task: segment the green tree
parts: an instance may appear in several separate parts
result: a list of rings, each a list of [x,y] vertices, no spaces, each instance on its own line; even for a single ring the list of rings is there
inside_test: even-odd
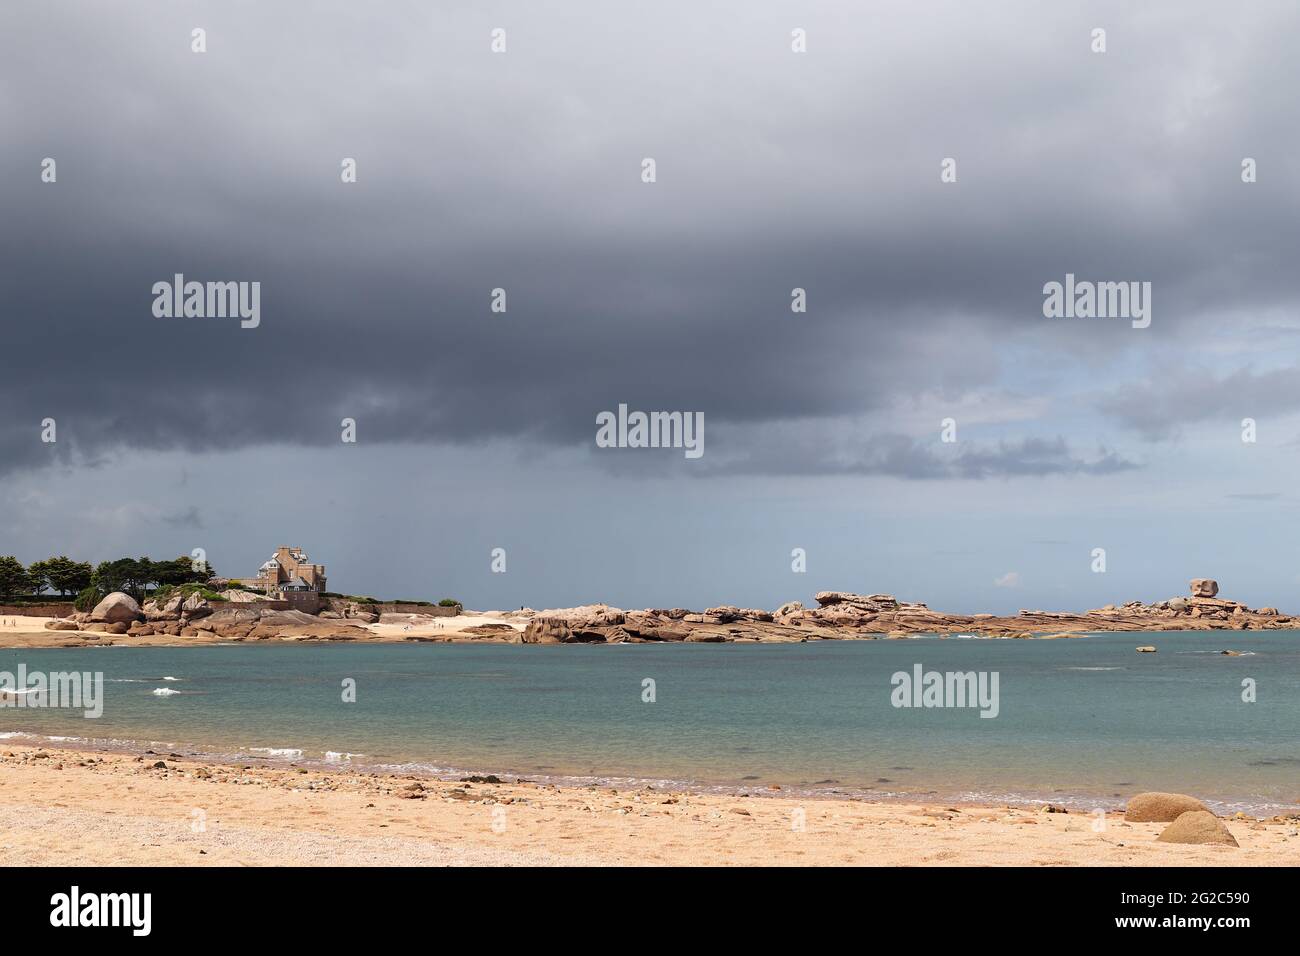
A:
[[[46,562],[46,579],[52,589],[65,596],[78,593],[90,586],[94,568],[87,562],[76,562],[65,556],[51,557]]]
[[[7,600],[17,595],[30,593],[32,589],[31,581],[28,573],[22,564],[13,556],[0,556],[0,599]]]
[[[30,588],[35,594],[40,595],[46,590],[53,587],[49,579],[50,571],[50,560],[32,562],[27,571]]]
[[[196,571],[195,562],[189,556],[181,556],[171,561],[155,562],[153,570],[158,586],[176,586],[189,583],[205,584],[213,575],[211,567],[206,561],[199,564]]]
[[[146,557],[140,558],[122,558],[109,562],[101,562],[95,569],[91,583],[104,595],[118,590],[129,594],[138,601],[143,600],[146,588],[155,580],[154,562]]]

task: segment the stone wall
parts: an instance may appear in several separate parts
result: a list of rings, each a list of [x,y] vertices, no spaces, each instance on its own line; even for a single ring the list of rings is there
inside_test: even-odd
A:
[[[448,607],[437,605],[426,605],[402,602],[385,602],[372,605],[366,605],[367,608],[378,613],[422,614],[437,617],[448,617],[460,615],[462,609],[458,606]]]
[[[0,605],[0,615],[9,616],[68,617],[76,611],[73,602],[50,602],[39,604]]]
[[[283,603],[290,609],[312,614],[318,614],[322,607],[322,597],[319,591],[290,591],[286,590],[279,592],[281,596],[277,603]]]

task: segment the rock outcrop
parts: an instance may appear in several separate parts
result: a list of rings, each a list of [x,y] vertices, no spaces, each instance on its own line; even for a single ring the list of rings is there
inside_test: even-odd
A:
[[[620,641],[626,639],[626,632],[621,629],[628,619],[624,611],[601,604],[595,604],[565,609],[549,609],[537,613],[525,628],[521,639],[523,643],[602,643],[614,639]]]
[[[555,618],[536,618],[528,623],[520,639],[522,643],[543,644],[569,643],[573,641],[573,632],[563,621]]]
[[[815,594],[816,608],[791,600],[770,611],[722,604],[699,611],[682,608],[622,609],[599,603],[575,607],[486,613],[487,617],[527,622],[523,631],[491,626],[460,630],[453,625],[436,638],[416,631],[408,640],[490,639],[497,632],[501,639],[533,644],[656,642],[712,643],[729,641],[794,642],[831,639],[850,640],[902,639],[915,635],[961,635],[1006,638],[1067,638],[1100,631],[1170,631],[1300,629],[1300,620],[1270,607],[1253,610],[1238,602],[1219,598],[1217,581],[1195,578],[1189,597],[1177,597],[1151,604],[1134,601],[1082,612],[1020,611],[1017,615],[955,614],[936,611],[923,602],[903,602],[889,594],[822,591]],[[131,636],[204,636],[236,641],[299,638],[330,640],[368,639],[376,636],[362,625],[377,623],[423,628],[432,622],[432,616],[409,611],[376,613],[378,605],[337,599],[322,616],[273,608],[258,600],[209,601],[197,593],[175,594],[160,604],[149,600],[141,610],[128,595],[116,593],[104,599],[90,614],[74,613],[59,630],[105,631],[105,625],[121,623]],[[1153,645],[1139,645],[1138,651],[1155,652]]]
[[[212,603],[198,594],[175,595],[161,604],[149,600],[141,610],[128,595],[116,593],[107,597],[91,613],[48,622],[48,630],[80,631],[86,639],[96,634],[125,635],[136,637],[205,637],[236,641],[277,639],[354,640],[372,637],[371,631],[340,620],[329,620],[299,611],[259,607],[258,602]]]
[[[840,591],[822,591],[814,595],[818,606],[810,609],[799,602],[786,602],[772,612],[723,605],[696,612],[679,608],[624,611],[602,604],[534,612],[509,612],[509,617],[527,617],[533,623],[520,639],[526,643],[685,641],[698,642],[750,640],[776,642],[828,639],[872,639],[903,638],[917,634],[960,634],[1014,638],[1045,637],[1066,638],[1090,632],[1111,631],[1230,630],[1300,628],[1300,618],[1279,614],[1275,608],[1253,610],[1238,602],[1196,595],[1148,604],[1136,600],[1085,612],[1020,611],[1018,615],[954,614],[936,611],[923,602],[903,602],[888,594],[862,594]],[[1217,583],[1200,578],[1194,591],[1217,593]],[[1150,644],[1138,649],[1153,652]]]

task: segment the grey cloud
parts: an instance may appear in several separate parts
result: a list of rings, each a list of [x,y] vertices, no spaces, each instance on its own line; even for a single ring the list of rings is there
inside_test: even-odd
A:
[[[161,516],[161,522],[174,527],[183,527],[200,529],[204,527],[202,519],[197,506],[191,506],[180,512]]]
[[[876,475],[919,480],[957,479],[961,480],[1062,475],[1110,475],[1142,467],[1111,450],[1101,448],[1089,459],[1072,452],[1063,436],[1050,439],[1033,437],[993,443],[964,442],[945,446],[932,439],[922,442],[908,435],[881,434],[851,448],[817,440],[792,447],[786,443],[772,443],[761,456],[753,453],[706,468],[708,474],[830,475]]]
[[[1263,421],[1267,416],[1289,413],[1300,409],[1300,366],[1257,372],[1247,367],[1218,375],[1210,369],[1165,367],[1152,379],[1120,386],[1097,402],[1100,411],[1150,441],[1161,441],[1176,437],[1189,427],[1215,420],[1236,428],[1245,417]]]
[[[547,447],[589,441],[594,413],[617,406],[704,410],[711,423],[740,425],[885,411],[904,396],[937,390],[959,395],[1019,374],[1006,355],[1011,345],[1098,363],[1155,346],[1178,352],[1184,333],[1222,309],[1296,304],[1297,179],[1283,168],[1296,147],[1292,5],[1260,2],[1247,10],[1103,7],[1113,46],[1102,63],[1085,52],[1092,19],[1027,2],[977,10],[957,1],[932,10],[892,4],[883,34],[850,7],[799,8],[813,51],[800,60],[787,53],[791,9],[774,4],[745,12],[669,2],[633,12],[591,3],[510,11],[511,53],[490,56],[485,15],[394,3],[377,19],[344,4],[321,4],[306,18],[272,6],[6,7],[0,13],[4,190],[0,304],[15,362],[1,381],[0,469],[43,465],[52,453],[34,442],[27,424],[56,415],[62,444],[92,457],[121,449],[227,450],[260,445],[337,444],[340,418],[356,417],[361,442],[477,442],[501,438]],[[910,478],[1109,473],[1133,466],[1109,451],[1087,460],[1039,438],[944,460],[888,437],[878,456],[846,466]],[[1144,334],[1113,324],[1043,320],[1040,287],[1066,274],[1153,280],[1156,320]],[[263,326],[242,331],[234,321],[152,318],[150,285],[178,271],[192,278],[261,280]],[[1268,159],[1248,201],[1235,174],[1243,145]],[[59,159],[59,183],[40,184],[35,165],[47,154]],[[189,28],[208,23],[209,54],[188,53]],[[488,291],[501,285],[510,297],[506,316],[488,313]],[[939,186],[938,161],[958,157],[959,184]],[[358,158],[359,183],[337,182],[343,156]],[[642,156],[659,160],[659,183],[637,181]],[[790,314],[792,287],[808,289],[810,313]]]

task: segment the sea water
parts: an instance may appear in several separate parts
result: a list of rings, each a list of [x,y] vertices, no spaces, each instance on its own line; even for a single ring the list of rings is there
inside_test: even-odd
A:
[[[1119,807],[1131,793],[1154,789],[1193,793],[1223,810],[1274,811],[1300,803],[1300,631],[1109,634],[1052,640],[933,639],[784,643],[574,645],[266,643],[163,648],[0,649],[0,669],[102,671],[105,677],[103,716],[84,719],[79,711],[0,709],[0,733],[11,739],[49,739],[57,744],[193,754],[256,762],[421,772],[447,776],[488,772],[572,783],[630,783],[742,791],[850,795],[878,799],[1056,802],[1089,807]],[[993,720],[971,707],[900,707],[891,699],[895,674],[916,672],[997,674],[998,706]],[[1155,655],[1134,652],[1145,643],[1157,646]]]

